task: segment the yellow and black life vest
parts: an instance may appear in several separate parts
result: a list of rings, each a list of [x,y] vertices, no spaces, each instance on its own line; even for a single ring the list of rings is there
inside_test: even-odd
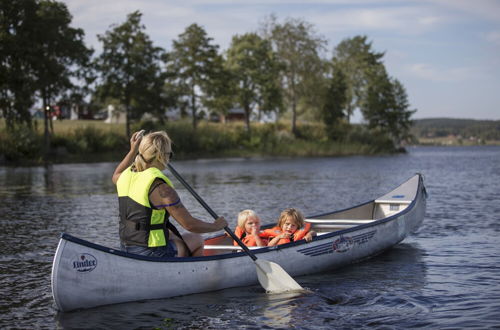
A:
[[[165,246],[168,241],[168,221],[169,213],[164,209],[154,209],[149,202],[149,194],[150,188],[155,179],[160,179],[173,188],[171,181],[157,168],[150,168],[140,172],[133,172],[129,166],[120,176],[117,182],[117,189],[119,200],[120,223],[119,230],[121,244],[151,247],[156,247]]]

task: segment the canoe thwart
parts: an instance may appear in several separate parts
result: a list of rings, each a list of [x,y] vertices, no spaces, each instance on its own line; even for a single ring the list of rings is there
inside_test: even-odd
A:
[[[204,249],[213,250],[233,250],[242,251],[243,249],[243,248],[239,246],[229,245],[204,245]],[[262,248],[262,247],[255,246],[257,247],[248,246],[248,248],[252,250]]]
[[[353,225],[369,223],[374,221],[376,220],[370,219],[358,219],[360,220],[354,219],[306,219],[305,221],[310,223],[327,224],[333,224],[337,223],[342,224],[355,224]]]

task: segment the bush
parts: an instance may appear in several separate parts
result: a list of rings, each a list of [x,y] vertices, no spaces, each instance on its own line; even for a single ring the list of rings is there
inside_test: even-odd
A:
[[[370,131],[362,125],[351,125],[347,123],[341,123],[332,130],[328,131],[322,123],[310,123],[298,125],[298,133],[295,137],[290,131],[289,125],[282,122],[261,124],[253,123],[249,135],[243,123],[230,123],[224,124],[201,121],[195,131],[192,126],[191,121],[166,122],[142,121],[131,125],[132,133],[144,128],[147,132],[165,130],[173,140],[173,149],[177,158],[235,157],[263,155],[278,156],[332,156],[396,152],[391,140],[387,135],[377,131]],[[110,125],[97,122],[73,121],[57,122],[56,133],[51,139],[51,161],[56,162],[81,161],[119,161],[129,149],[129,140],[124,134],[123,125]],[[0,133],[0,153],[6,161],[13,162],[41,163],[43,159],[43,137],[34,130],[19,127],[14,129],[4,130]]]
[[[315,123],[313,124],[305,124],[297,125],[297,138],[299,138],[308,141],[326,141],[328,137],[327,132],[324,125],[319,123]]]
[[[5,160],[13,162],[39,160],[43,154],[43,140],[35,131],[30,129],[24,125],[17,125],[10,128],[2,134],[0,145],[0,154],[4,154]]]
[[[326,134],[330,140],[335,141],[342,141],[346,142],[350,141],[348,137],[353,128],[350,124],[345,121],[340,121],[329,127],[325,128],[326,132]]]
[[[69,154],[78,154],[101,153],[125,149],[128,145],[128,141],[124,136],[114,132],[109,132],[90,126],[76,127],[73,131],[63,134],[59,134],[52,137],[51,144],[52,149],[55,150],[65,149]]]

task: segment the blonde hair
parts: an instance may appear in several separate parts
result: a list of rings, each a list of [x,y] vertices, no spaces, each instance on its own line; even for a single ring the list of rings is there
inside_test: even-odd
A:
[[[259,220],[260,223],[260,218],[255,212],[255,211],[247,209],[242,211],[238,214],[238,227],[239,227],[243,230],[245,230],[245,225],[246,221],[250,218],[255,218]]]
[[[148,134],[143,137],[138,149],[139,153],[136,155],[133,166],[134,166],[135,170],[140,171],[147,169],[147,165],[151,163],[156,160],[160,163],[166,166],[169,160],[169,155],[172,149],[171,148],[172,141],[165,131],[159,131],[157,132],[153,132]]]
[[[278,227],[282,228],[284,224],[289,217],[297,224],[298,228],[299,229],[305,226],[305,219],[302,213],[298,210],[294,208],[287,208],[281,212],[278,222]]]

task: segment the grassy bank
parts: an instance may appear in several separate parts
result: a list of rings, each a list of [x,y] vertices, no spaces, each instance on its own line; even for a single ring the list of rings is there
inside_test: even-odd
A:
[[[242,123],[230,123],[226,124],[201,122],[195,131],[188,121],[177,121],[164,124],[145,122],[132,124],[132,132],[143,128],[148,131],[166,130],[173,140],[173,148],[177,159],[228,157],[279,156],[297,157],[314,156],[340,156],[385,153],[394,151],[385,139],[367,135],[362,128],[353,126],[342,141],[332,141],[328,139],[324,125],[317,123],[298,125],[299,137],[293,136],[290,132],[288,123],[268,124],[253,124],[249,135]],[[106,124],[101,121],[87,121],[83,120],[73,121],[53,121],[54,133],[52,137],[48,161],[53,163],[74,162],[119,161],[128,150],[129,144],[123,124]],[[43,122],[36,122],[36,129],[32,131],[21,128],[7,130],[4,123],[0,121],[0,157],[4,163],[39,164],[44,162]]]

